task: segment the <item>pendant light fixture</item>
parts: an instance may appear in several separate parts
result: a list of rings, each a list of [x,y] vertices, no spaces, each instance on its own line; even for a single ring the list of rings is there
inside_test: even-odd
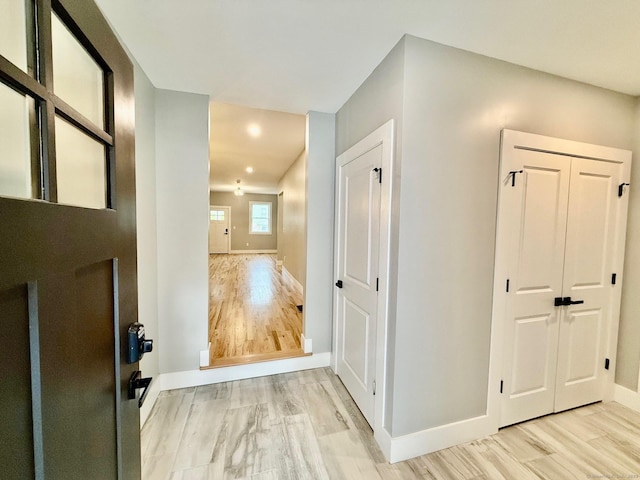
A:
[[[234,195],[239,196],[245,195],[243,194],[245,193],[241,190],[240,185],[240,179],[237,179],[236,184],[237,182],[237,187],[235,191],[234,189]]]

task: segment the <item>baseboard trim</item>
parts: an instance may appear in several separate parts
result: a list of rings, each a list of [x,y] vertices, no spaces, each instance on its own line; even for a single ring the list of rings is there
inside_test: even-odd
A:
[[[170,390],[252,378],[329,366],[330,353],[326,352],[305,356],[245,365],[241,365],[205,370],[195,370],[160,374],[160,390]]]
[[[471,441],[497,433],[487,415],[476,417],[428,429],[406,435],[390,438],[389,453],[388,459],[390,463],[395,463]],[[375,435],[384,453],[386,440],[383,433]]]
[[[304,353],[311,353],[312,351],[312,339],[307,339],[303,333],[301,335],[301,344]]]
[[[285,280],[286,281],[292,284],[297,288],[300,290],[303,290],[303,287],[301,283],[287,270],[286,266],[282,265],[282,273]]]
[[[152,381],[148,388],[149,388],[145,400],[143,404],[139,409],[140,419],[140,430],[144,426],[159,395],[161,390],[161,375],[158,375],[156,379]]]
[[[380,428],[374,432],[374,438],[376,442],[380,448],[386,460],[390,461],[391,456],[392,444],[392,438],[388,431],[384,428]]]
[[[229,254],[273,254],[277,253],[277,250],[270,249],[266,249],[264,250],[231,250],[230,249]]]
[[[211,342],[209,342],[206,350],[200,351],[199,356],[200,369],[201,368],[205,368],[209,366],[210,364],[210,354]]]
[[[613,401],[614,401],[631,409],[640,412],[640,393],[627,388],[617,384],[614,384]]]

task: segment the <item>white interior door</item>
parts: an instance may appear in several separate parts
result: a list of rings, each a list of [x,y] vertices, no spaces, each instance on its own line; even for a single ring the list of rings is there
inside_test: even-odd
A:
[[[339,194],[338,199],[339,230],[338,234],[337,303],[337,373],[370,425],[374,423],[374,391],[376,348],[378,252],[380,213],[380,186],[378,173],[381,163],[383,147],[380,145],[355,158],[346,158],[344,164],[338,167]]]
[[[500,425],[505,426],[539,416],[598,401],[604,398],[607,379],[612,380],[605,367],[605,357],[613,358],[615,354],[620,295],[619,285],[612,281],[612,274],[622,270],[627,198],[619,195],[619,186],[629,174],[631,152],[505,130],[503,136],[499,216],[498,221],[498,248],[496,254],[496,291],[501,288],[500,276],[504,275],[506,288],[494,295],[494,302],[505,302],[494,309],[500,317],[502,362],[501,367]]]
[[[509,218],[503,219],[511,225],[511,259],[505,323],[503,390],[501,414],[501,424],[508,425],[552,412],[554,404],[559,323],[559,310],[554,305],[554,298],[562,295],[563,261],[571,158],[527,150],[516,150],[510,169],[517,172],[514,187],[512,178],[506,178],[505,194],[511,206]]]
[[[230,237],[229,231],[230,221],[230,207],[221,207],[212,206],[210,209],[209,247],[209,254],[224,253],[229,253]]]
[[[601,400],[604,391],[606,344],[608,327],[610,323],[612,296],[612,278],[616,229],[616,205],[621,174],[621,164],[576,158],[572,162],[563,287],[563,297],[571,297],[571,302],[583,302],[561,307],[555,410],[560,411]]]

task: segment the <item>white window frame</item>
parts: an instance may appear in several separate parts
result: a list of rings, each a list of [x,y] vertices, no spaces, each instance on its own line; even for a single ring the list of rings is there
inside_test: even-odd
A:
[[[273,211],[272,202],[257,201],[249,201],[249,234],[254,235],[272,235]],[[269,216],[268,221],[269,219],[268,225],[269,229],[268,232],[256,232],[252,230],[253,224],[253,214],[252,216],[253,209],[253,205],[268,205],[269,209]]]
[[[226,213],[224,209],[217,207],[210,207],[210,211],[209,220],[212,221],[225,221],[226,219]],[[222,212],[222,217],[224,218],[211,218],[213,212],[217,212],[218,213]],[[215,215],[218,216],[220,215]]]

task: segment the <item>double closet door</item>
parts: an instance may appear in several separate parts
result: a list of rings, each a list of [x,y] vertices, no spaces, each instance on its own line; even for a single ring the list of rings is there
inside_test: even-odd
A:
[[[500,422],[502,426],[602,400],[615,351],[619,310],[621,273],[626,223],[627,189],[630,161],[630,152],[504,130],[503,137],[499,226],[503,241],[496,256],[506,273],[503,318],[502,370]]]

